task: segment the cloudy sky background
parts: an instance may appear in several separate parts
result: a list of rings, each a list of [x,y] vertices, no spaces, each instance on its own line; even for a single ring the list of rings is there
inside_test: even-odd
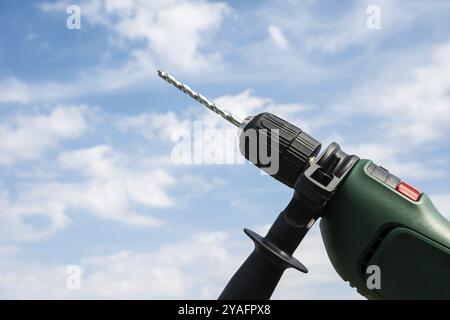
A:
[[[446,1],[292,1],[121,0],[72,2],[0,1],[0,298],[215,298],[253,247],[240,230],[246,226],[263,233],[289,201],[292,191],[248,165],[174,165],[170,157],[172,148],[171,131],[182,128],[191,130],[194,121],[202,121],[207,128],[233,129],[157,77],[156,69],[166,70],[242,117],[268,110],[298,125],[326,144],[337,140],[345,150],[373,160],[430,194],[440,210],[450,219],[450,192],[448,168],[450,157],[450,3]],[[287,270],[273,298],[302,299],[359,299],[359,295],[338,277],[328,260],[316,225],[295,256],[310,269],[309,275]],[[67,265],[79,265],[83,271],[80,291],[66,289]],[[81,30],[66,29],[66,7],[72,3],[81,7]],[[367,29],[367,6],[376,4],[381,10],[381,30]]]

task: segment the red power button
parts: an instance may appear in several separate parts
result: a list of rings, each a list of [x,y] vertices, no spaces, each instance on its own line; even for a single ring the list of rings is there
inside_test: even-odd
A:
[[[400,193],[413,201],[417,202],[419,200],[421,193],[421,192],[412,186],[403,181],[397,186],[396,190]]]

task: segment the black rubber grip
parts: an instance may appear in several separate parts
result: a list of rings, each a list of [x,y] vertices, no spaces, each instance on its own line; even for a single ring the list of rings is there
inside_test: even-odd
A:
[[[264,238],[250,230],[244,228],[244,232],[254,241],[255,249],[245,261],[228,283],[218,299],[225,300],[268,300],[273,293],[284,271],[288,268],[293,268],[305,273],[309,271],[304,265],[292,256],[293,253],[309,229],[292,225],[286,218],[290,211],[300,209],[290,204],[278,217]]]
[[[274,158],[278,159],[278,170],[275,172],[267,172],[272,176],[289,187],[293,188],[296,179],[303,171],[310,158],[318,155],[321,145],[319,142],[299,128],[280,118],[270,113],[261,113],[250,120],[245,127],[240,137],[240,152],[245,158],[263,170],[267,171],[268,165],[266,159],[261,159],[260,146],[260,141],[266,145],[267,151],[261,154],[267,154],[270,158]],[[276,141],[273,129],[278,131],[278,141]]]
[[[285,269],[270,261],[270,257],[261,249],[257,246],[228,283],[219,298],[219,300],[269,300],[275,289]]]

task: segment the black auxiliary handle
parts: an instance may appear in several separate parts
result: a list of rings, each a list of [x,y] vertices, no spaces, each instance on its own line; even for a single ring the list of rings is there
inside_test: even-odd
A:
[[[275,221],[265,237],[263,237],[248,229],[243,230],[253,241],[255,245],[254,250],[230,280],[220,296],[219,300],[265,300],[270,299],[284,271],[291,267],[305,273],[309,272],[307,268],[296,259],[292,255],[308,231],[319,217],[334,194],[338,186],[345,176],[359,159],[355,156],[350,156],[340,150],[339,144],[332,143],[318,159],[297,178],[294,187],[294,196],[286,208]]]

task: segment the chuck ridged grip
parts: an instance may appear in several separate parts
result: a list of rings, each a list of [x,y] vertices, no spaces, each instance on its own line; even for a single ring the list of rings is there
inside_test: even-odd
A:
[[[241,132],[239,145],[241,154],[248,160],[281,182],[293,189],[297,176],[302,173],[310,158],[318,155],[322,144],[299,128],[280,118],[270,113],[262,113],[250,119]],[[278,170],[273,171],[273,167],[269,170],[266,169],[272,165],[268,163],[268,159],[278,159]],[[273,130],[278,130],[278,139],[276,139],[276,135]],[[260,150],[260,147],[265,145],[267,150]]]

